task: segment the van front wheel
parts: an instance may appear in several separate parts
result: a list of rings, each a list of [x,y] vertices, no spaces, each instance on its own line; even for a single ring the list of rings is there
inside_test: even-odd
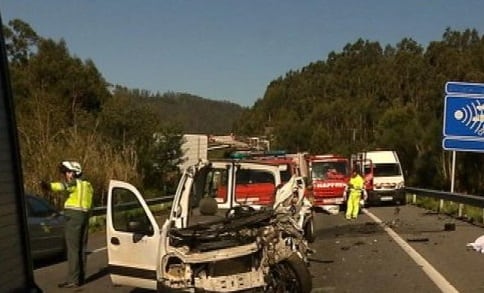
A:
[[[269,279],[269,283],[265,292],[289,292],[310,293],[312,289],[312,277],[304,261],[296,254],[292,254],[290,257],[276,264],[270,268]]]
[[[304,227],[304,236],[309,243],[313,243],[315,241],[314,226],[314,222],[312,218],[308,220]]]

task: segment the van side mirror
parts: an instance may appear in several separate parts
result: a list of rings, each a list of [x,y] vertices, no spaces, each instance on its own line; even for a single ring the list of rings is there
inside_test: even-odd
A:
[[[127,227],[128,225],[127,230],[129,232],[135,233],[139,233],[143,230],[143,225],[138,221],[129,221]]]
[[[173,213],[173,217],[178,218],[182,215],[182,208],[179,204],[174,211]]]
[[[127,232],[129,232],[143,236],[146,235],[152,235],[152,230],[151,225],[147,225],[139,221],[129,221],[127,227]]]
[[[129,221],[128,224],[127,231],[133,233],[133,243],[136,243],[140,241],[143,237],[148,235],[149,236],[153,235],[153,230],[151,226],[152,225],[147,225],[141,222],[137,221]]]
[[[140,241],[145,235],[143,234],[138,233],[134,233],[132,239],[134,244],[135,243],[136,243]]]

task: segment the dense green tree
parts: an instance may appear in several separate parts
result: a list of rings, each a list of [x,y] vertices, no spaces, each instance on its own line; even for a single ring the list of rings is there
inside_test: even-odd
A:
[[[19,19],[14,19],[8,22],[8,26],[4,26],[3,30],[5,39],[7,54],[12,66],[26,63],[33,52],[39,38],[37,34],[31,27],[29,24]]]
[[[146,151],[147,156],[142,161],[143,170],[145,171],[144,181],[144,185],[156,190],[163,190],[167,194],[174,194],[177,186],[177,179],[179,178],[180,172],[177,166],[183,161],[182,145],[183,141],[180,131],[177,125],[167,125],[159,132],[154,137],[154,141]]]
[[[244,108],[228,102],[216,102],[187,94],[169,93],[165,95],[153,94],[145,90],[129,89],[119,86],[112,87],[102,76],[91,59],[84,61],[70,53],[64,40],[57,41],[40,37],[27,23],[17,19],[11,21],[4,28],[10,65],[23,167],[25,188],[34,192],[39,191],[38,182],[43,179],[57,179],[57,163],[66,159],[79,160],[84,167],[85,173],[95,188],[95,205],[103,204],[110,178],[128,181],[158,196],[166,192],[173,192],[178,179],[178,165],[181,159],[181,133],[199,131],[210,133],[231,131],[231,125]],[[61,205],[63,199],[51,198],[55,204]],[[164,137],[161,141],[158,137],[159,133]]]
[[[484,82],[484,39],[476,30],[454,31],[447,27],[440,41],[433,41],[425,48],[410,38],[404,38],[394,46],[390,45],[382,46],[377,42],[360,39],[343,47],[342,52],[330,52],[326,59],[311,63],[299,70],[290,70],[285,76],[277,78],[270,83],[263,97],[247,110],[235,124],[237,133],[265,135],[268,128],[273,130],[277,144],[281,148],[322,153],[335,152],[348,155],[357,151],[379,148],[395,148],[401,156],[408,181],[414,186],[448,189],[451,177],[451,163],[452,153],[442,149],[442,131],[444,87],[446,81]],[[484,159],[480,153],[459,153],[456,174],[456,189],[478,194],[484,192],[479,167]]]

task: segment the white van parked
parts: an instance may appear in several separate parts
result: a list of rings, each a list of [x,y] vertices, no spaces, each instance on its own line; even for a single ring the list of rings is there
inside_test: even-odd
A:
[[[368,205],[376,204],[386,202],[392,202],[396,204],[406,204],[405,189],[405,181],[402,168],[396,151],[390,150],[379,150],[377,151],[370,151],[358,153],[355,163],[360,166],[364,173],[366,187],[368,194]]]

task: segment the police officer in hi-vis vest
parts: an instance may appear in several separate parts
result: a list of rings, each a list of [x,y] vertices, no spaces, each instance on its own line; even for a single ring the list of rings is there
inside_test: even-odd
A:
[[[59,166],[59,170],[65,179],[61,182],[49,182],[42,181],[41,186],[44,191],[51,191],[65,194],[67,198],[64,204],[64,214],[66,217],[65,234],[67,251],[68,271],[67,279],[62,283],[58,284],[58,288],[73,288],[81,286],[85,280],[85,275],[86,255],[84,251],[87,241],[89,219],[89,215],[92,205],[93,189],[89,181],[81,179],[82,173],[82,169],[80,163],[73,161],[62,161]]]

